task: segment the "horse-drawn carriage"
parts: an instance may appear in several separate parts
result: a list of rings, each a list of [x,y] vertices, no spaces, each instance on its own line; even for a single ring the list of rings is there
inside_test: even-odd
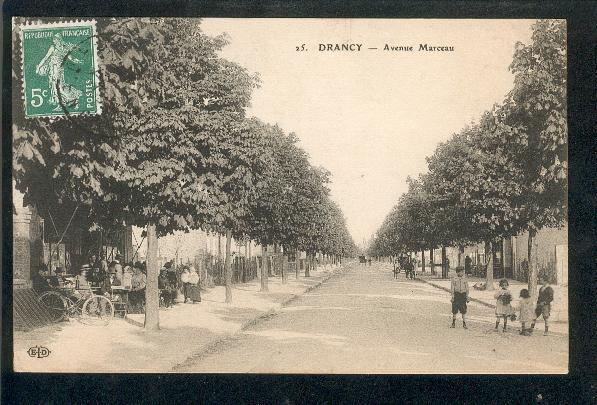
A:
[[[414,279],[416,276],[416,269],[414,260],[407,256],[398,256],[394,263],[394,278],[397,278],[399,273],[403,270],[405,271],[406,278]]]

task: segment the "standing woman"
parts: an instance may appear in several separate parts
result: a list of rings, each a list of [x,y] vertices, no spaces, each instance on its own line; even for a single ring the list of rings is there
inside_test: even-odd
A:
[[[193,303],[201,302],[200,288],[199,281],[199,276],[195,269],[191,265],[190,270],[188,278],[189,288],[188,294]]]
[[[184,299],[183,303],[186,303],[189,296],[191,284],[189,280],[190,274],[190,270],[188,266],[184,266],[182,270],[181,277],[181,283],[182,281]]]

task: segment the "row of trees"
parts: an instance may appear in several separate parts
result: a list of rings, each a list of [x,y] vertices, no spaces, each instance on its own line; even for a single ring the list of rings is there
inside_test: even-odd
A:
[[[231,239],[253,239],[264,245],[279,244],[287,251],[301,250],[313,255],[318,252],[330,255],[353,255],[356,249],[339,208],[329,199],[329,172],[309,164],[307,154],[299,147],[296,135],[286,134],[279,128],[245,116],[252,92],[259,84],[259,79],[240,66],[220,57],[217,53],[228,43],[225,36],[210,37],[201,32],[199,20],[151,18],[106,19],[97,20],[97,41],[100,60],[100,92],[102,96],[102,114],[97,116],[68,116],[63,119],[25,119],[20,99],[13,105],[13,174],[17,189],[24,193],[26,203],[35,206],[42,215],[53,212],[82,212],[90,229],[110,230],[126,224],[145,228],[148,238],[146,328],[159,329],[157,277],[157,237],[176,231],[199,229],[226,235],[226,302],[232,302],[230,250]],[[13,94],[20,94],[22,76],[20,70],[20,47],[15,45],[13,57]],[[267,269],[262,270],[262,289],[267,291]],[[13,43],[17,44],[18,32],[16,27],[13,32]]]
[[[514,87],[506,96],[504,101],[485,113],[478,122],[467,126],[448,141],[439,145],[432,156],[427,159],[428,171],[415,179],[408,179],[409,189],[400,199],[384,221],[371,248],[372,255],[392,255],[397,252],[420,251],[448,246],[463,246],[484,241],[487,252],[492,252],[492,242],[528,231],[529,290],[534,295],[537,281],[536,234],[543,227],[562,227],[567,217],[567,180],[568,166],[567,143],[566,64],[566,27],[564,21],[540,20],[533,25],[532,42],[527,45],[517,42],[510,69],[514,75]],[[487,272],[487,288],[493,288],[493,271]],[[488,254],[488,269],[492,269],[492,254]]]

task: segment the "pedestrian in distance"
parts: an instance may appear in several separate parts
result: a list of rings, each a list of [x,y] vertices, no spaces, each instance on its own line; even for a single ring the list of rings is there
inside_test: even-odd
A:
[[[183,303],[186,303],[188,298],[188,293],[190,285],[188,280],[190,271],[188,266],[184,265],[180,276],[183,289],[183,293],[184,299]]]
[[[165,308],[169,308],[173,306],[176,293],[172,287],[168,275],[168,271],[165,267],[160,270],[160,273],[158,279],[158,286],[163,303]]]
[[[526,336],[530,336],[531,332],[531,329],[527,329],[526,325],[534,319],[534,306],[528,290],[523,288],[520,292],[519,315],[519,319],[521,323],[521,329],[520,334]]]
[[[465,278],[463,269],[458,269],[455,277],[452,278],[451,283],[451,292],[452,314],[453,315],[452,320],[451,328],[455,328],[456,317],[458,312],[461,313],[464,329],[468,329],[466,322],[467,304],[470,300],[469,295],[469,289],[468,282]]]
[[[554,296],[554,292],[547,279],[543,278],[544,279],[540,279],[541,287],[539,290],[536,308],[535,309],[535,315],[533,320],[531,324],[531,331],[534,329],[536,321],[540,316],[543,316],[544,322],[544,336],[547,336],[549,328],[548,321],[550,316],[551,304],[553,300]]]
[[[190,300],[194,303],[200,301],[201,301],[200,297],[201,296],[197,297],[197,292],[193,291],[193,287],[195,287],[199,280],[197,273],[188,266],[184,266],[183,270],[181,274],[181,281],[183,285],[184,303]]]
[[[103,275],[100,275],[100,263],[97,259],[97,256],[94,254],[92,254],[89,259],[89,264],[91,268],[88,275],[88,279],[92,284],[92,286],[97,287],[103,280]]]
[[[494,298],[496,298],[496,310],[495,308],[496,319],[495,330],[498,331],[500,320],[503,318],[504,323],[503,328],[504,333],[507,329],[507,322],[509,317],[513,314],[513,310],[511,305],[512,297],[511,293],[508,288],[509,288],[509,284],[506,279],[502,279],[499,283],[500,289],[494,294]]]
[[[407,266],[406,275],[408,279],[415,279],[416,275],[415,270],[415,259],[410,259],[410,257],[407,261],[406,266]]]
[[[200,279],[199,275],[192,265],[189,269],[190,271],[188,281],[190,285],[188,295],[189,293],[189,297],[193,303],[201,302],[200,287],[199,283]]]
[[[142,265],[140,262],[136,262],[133,267],[133,274],[131,280],[131,290],[129,294],[129,299],[131,306],[134,310],[139,311],[143,309],[145,304],[146,279],[146,275],[142,271]]]
[[[121,263],[122,258],[120,254],[116,254],[115,259],[111,264],[110,262],[110,272],[111,274],[115,274],[115,276],[118,280],[120,284],[118,285],[122,285],[123,277],[123,267]]]
[[[465,264],[465,274],[467,275],[471,274],[472,270],[472,260],[468,254],[465,258],[464,262]]]
[[[99,267],[99,274],[100,282],[102,281],[109,276],[110,271],[109,264],[106,258],[106,253],[102,251],[100,254]]]

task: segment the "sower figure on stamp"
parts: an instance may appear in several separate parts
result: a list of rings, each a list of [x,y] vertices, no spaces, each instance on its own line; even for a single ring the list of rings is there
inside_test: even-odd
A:
[[[48,76],[51,97],[49,101],[52,104],[57,106],[56,109],[60,109],[62,104],[70,106],[78,104],[82,91],[73,87],[65,82],[64,67],[65,60],[68,60],[74,63],[81,64],[81,61],[69,54],[78,46],[65,42],[60,34],[54,34],[53,43],[48,50],[46,54],[36,67],[36,73],[41,76]]]
[[[467,304],[469,301],[469,290],[468,281],[464,277],[464,272],[462,268],[458,268],[456,274],[456,276],[451,279],[451,292],[452,312],[453,316],[451,328],[455,328],[456,316],[459,311],[461,313],[463,322],[463,328],[467,330],[466,320]]]

